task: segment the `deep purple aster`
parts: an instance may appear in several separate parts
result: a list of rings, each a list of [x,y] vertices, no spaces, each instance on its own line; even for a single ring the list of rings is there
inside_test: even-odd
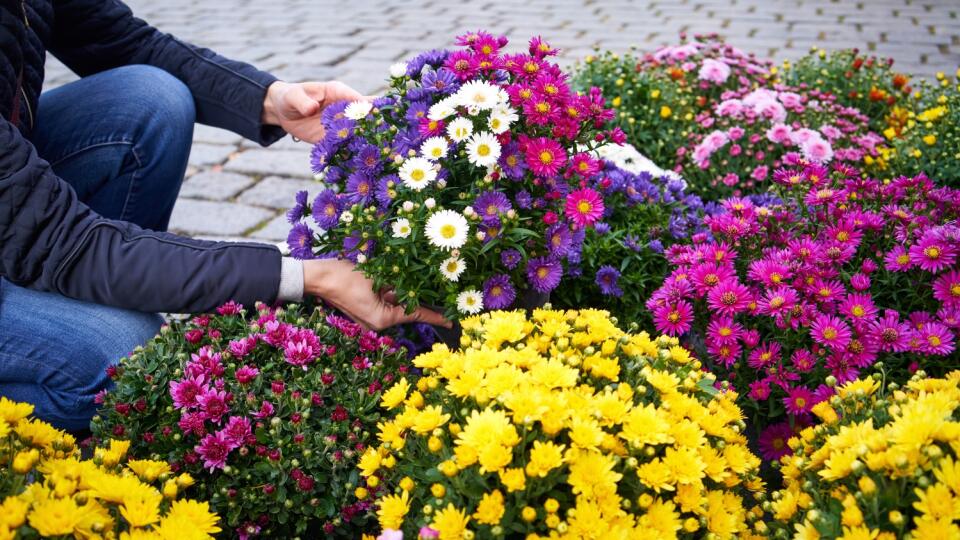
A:
[[[313,203],[312,214],[313,218],[322,229],[329,230],[335,228],[338,224],[342,208],[340,199],[336,193],[330,189],[325,189],[316,198]]]
[[[455,74],[447,68],[441,67],[440,69],[427,71],[422,75],[421,82],[423,88],[428,88],[437,93],[444,95],[450,94],[459,89],[460,85]]]
[[[488,191],[479,195],[475,200],[474,205],[475,209],[484,221],[497,220],[501,214],[505,214],[512,208],[509,200],[503,193],[496,191]]]
[[[365,144],[355,155],[352,161],[355,169],[365,172],[370,175],[376,175],[383,168],[383,162],[381,159],[381,153],[379,148],[370,144]]]
[[[664,247],[662,242],[658,239],[654,239],[649,241],[647,245],[653,252],[661,254],[664,252]]]
[[[311,169],[314,174],[318,174],[322,173],[329,163],[330,152],[329,151],[329,147],[325,140],[313,145],[310,157]]]
[[[530,208],[532,204],[532,197],[530,193],[524,190],[522,190],[515,195],[515,201],[518,207],[525,210]]]
[[[505,249],[501,254],[501,261],[504,266],[508,269],[512,270],[516,268],[522,259],[520,252],[514,249]]]
[[[596,275],[596,284],[600,287],[602,294],[609,296],[621,297],[623,293],[622,289],[618,286],[618,281],[621,275],[617,269],[609,265],[603,265],[598,271]]]
[[[594,228],[595,232],[599,235],[605,235],[610,232],[611,228],[609,224],[605,222],[598,222],[594,224]]]
[[[295,197],[295,204],[287,213],[287,219],[289,223],[293,224],[298,222],[307,214],[308,194],[307,190],[300,190]]]
[[[340,119],[332,123],[326,127],[326,133],[323,142],[328,147],[328,152],[332,154],[344,144],[350,141],[354,133],[356,124],[353,120],[347,119]]]
[[[374,181],[368,174],[362,171],[356,171],[350,175],[347,181],[345,195],[350,204],[356,203],[365,206],[372,199],[374,190]]]
[[[419,125],[420,119],[427,118],[429,104],[422,101],[418,101],[411,103],[405,115],[405,120],[412,125]]]
[[[373,249],[375,242],[371,239],[363,239],[360,233],[356,231],[343,239],[343,246],[345,257],[353,262],[357,262],[357,256],[361,254],[368,256]]]
[[[573,278],[577,278],[582,277],[583,271],[581,266],[572,264],[568,264],[566,271],[566,276]]]
[[[419,76],[424,66],[429,65],[433,67],[437,67],[443,64],[449,54],[450,51],[433,49],[420,54],[407,63],[407,76],[414,78]]]
[[[406,99],[413,102],[428,101],[433,94],[434,93],[433,89],[424,87],[414,87],[407,90]]]
[[[546,241],[549,252],[554,257],[559,259],[565,257],[569,252],[572,245],[572,239],[569,227],[566,223],[559,222],[547,228],[546,235]]]
[[[304,223],[297,223],[289,232],[287,240],[291,255],[293,258],[305,260],[313,258],[312,247],[313,237],[313,233],[309,226]]]
[[[644,246],[640,243],[640,239],[637,235],[629,234],[624,237],[623,243],[625,247],[635,252],[641,252]]]
[[[328,166],[323,179],[326,184],[334,184],[338,183],[342,181],[346,174],[345,170],[343,168],[335,166]]]
[[[514,142],[510,142],[502,148],[501,155],[499,159],[499,164],[505,176],[512,180],[521,180],[526,170],[526,162],[524,156],[520,153],[518,143]]]
[[[397,101],[396,97],[388,96],[380,96],[373,99],[371,103],[374,108],[380,108],[394,105]]]
[[[548,293],[558,286],[563,274],[563,270],[561,264],[557,260],[547,257],[540,257],[529,260],[526,269],[526,274],[529,281],[534,290],[543,293]]]
[[[336,121],[344,118],[343,113],[349,104],[349,101],[338,101],[325,108],[321,116],[321,121],[325,126],[329,126]]]
[[[483,302],[484,307],[492,310],[505,309],[510,307],[513,303],[516,297],[516,292],[510,281],[509,275],[499,274],[490,278],[484,283]]]

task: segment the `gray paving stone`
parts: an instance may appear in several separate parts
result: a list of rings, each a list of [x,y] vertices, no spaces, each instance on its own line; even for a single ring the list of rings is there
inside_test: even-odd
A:
[[[241,136],[229,131],[200,124],[196,124],[194,130],[194,141],[199,142],[226,145],[237,144],[243,139]]]
[[[265,178],[254,186],[242,193],[237,200],[241,203],[278,209],[288,209],[293,205],[296,192],[305,190],[314,195],[323,189],[322,184],[312,181],[283,178],[273,176]]]
[[[196,142],[192,145],[189,162],[192,165],[200,167],[219,164],[223,163],[231,154],[237,151],[236,146],[219,145]]]
[[[260,239],[275,242],[285,242],[291,227],[287,220],[285,215],[281,214],[270,221],[262,228],[251,233],[251,238]]]
[[[253,149],[241,153],[225,164],[225,170],[263,175],[278,175],[307,178],[312,176],[309,160],[309,152],[305,152],[286,150]]]
[[[248,175],[219,171],[206,170],[190,176],[181,187],[180,197],[207,199],[224,201],[233,197],[254,183],[254,178]]]
[[[204,201],[192,199],[180,198],[174,208],[170,223],[170,229],[176,232],[191,234],[201,234],[220,236],[240,236],[259,224],[273,216],[275,212],[266,209],[234,203]]]

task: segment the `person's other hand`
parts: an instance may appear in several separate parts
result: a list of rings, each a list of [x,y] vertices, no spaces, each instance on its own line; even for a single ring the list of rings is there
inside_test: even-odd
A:
[[[310,143],[319,142],[325,134],[320,118],[322,111],[331,104],[341,101],[355,101],[365,98],[360,93],[340,81],[322,82],[288,83],[281,81],[276,81],[268,87],[263,106],[262,123],[269,125],[277,125],[295,137]]]
[[[406,314],[403,307],[397,305],[395,296],[390,292],[379,294],[373,291],[373,283],[360,272],[356,270],[354,264],[348,261],[332,259],[303,261],[304,281],[304,294],[318,297],[343,312],[356,322],[368,329],[379,330],[403,323],[421,322],[439,326],[450,327],[451,323],[440,314],[422,307],[410,314]]]

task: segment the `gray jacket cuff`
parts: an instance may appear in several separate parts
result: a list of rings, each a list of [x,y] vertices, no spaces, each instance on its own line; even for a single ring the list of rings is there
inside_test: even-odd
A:
[[[280,302],[301,302],[303,298],[304,285],[303,266],[301,261],[290,257],[283,257],[281,260],[281,273],[278,294],[276,299]]]

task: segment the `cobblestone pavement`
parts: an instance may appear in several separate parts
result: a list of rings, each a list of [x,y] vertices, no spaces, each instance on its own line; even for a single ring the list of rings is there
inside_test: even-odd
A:
[[[719,32],[737,47],[779,60],[800,57],[814,44],[831,49],[852,47],[895,58],[900,69],[927,77],[938,70],[953,71],[960,65],[960,0],[697,0],[651,1],[607,0],[477,0],[473,2],[441,0],[127,0],[137,15],[163,30],[236,59],[247,61],[290,81],[340,79],[368,94],[379,90],[389,64],[428,48],[449,46],[454,35],[465,30],[483,28],[508,35],[518,43],[537,33],[564,49],[562,63],[570,63],[599,47],[622,51],[636,45],[642,52],[676,40],[679,32]],[[285,239],[288,228],[282,215],[296,191],[313,186],[308,165],[309,146],[286,139],[264,150],[231,133],[198,125],[188,174],[170,226],[176,231],[206,238],[227,239],[244,238],[275,242]],[[75,78],[53,59],[48,64],[48,86],[62,84]]]

